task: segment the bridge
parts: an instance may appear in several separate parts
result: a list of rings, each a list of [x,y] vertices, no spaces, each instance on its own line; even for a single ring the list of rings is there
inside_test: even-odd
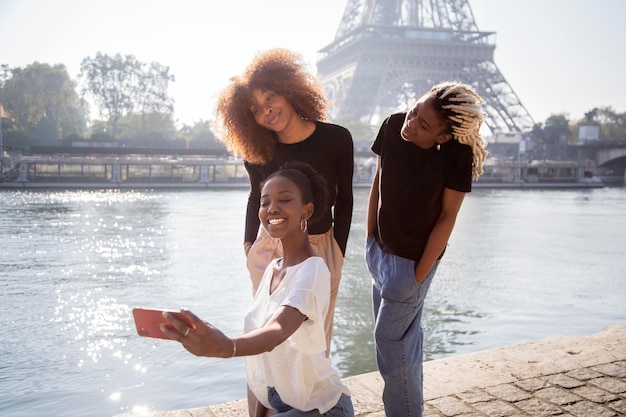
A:
[[[596,166],[614,171],[614,175],[624,176],[626,168],[626,140],[624,141],[599,141],[577,145],[578,151],[578,160],[593,160]]]

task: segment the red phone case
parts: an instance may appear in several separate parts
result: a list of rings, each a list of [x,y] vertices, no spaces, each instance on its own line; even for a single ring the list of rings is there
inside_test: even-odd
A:
[[[160,328],[160,324],[165,324],[169,329],[174,327],[162,316],[163,310],[147,308],[133,308],[133,315],[138,336],[171,340],[173,340],[163,333]],[[171,314],[191,327],[191,324],[187,318],[179,311],[167,311]]]

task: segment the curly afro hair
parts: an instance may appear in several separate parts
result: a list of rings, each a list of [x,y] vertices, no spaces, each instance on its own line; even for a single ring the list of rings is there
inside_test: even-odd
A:
[[[326,121],[328,102],[316,77],[309,72],[301,55],[286,49],[278,48],[266,51],[257,55],[241,75],[233,77],[230,84],[220,93],[217,103],[217,111],[220,133],[219,137],[231,153],[241,157],[248,162],[256,164],[263,164],[272,159],[276,140],[275,133],[257,124],[250,110],[253,90],[271,91],[286,98],[303,119],[315,121]]]

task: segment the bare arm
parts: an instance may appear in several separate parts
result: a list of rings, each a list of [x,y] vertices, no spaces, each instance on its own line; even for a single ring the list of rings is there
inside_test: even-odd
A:
[[[441,212],[430,234],[423,254],[415,269],[415,279],[421,283],[426,277],[437,259],[443,251],[453,230],[465,193],[445,188],[443,195],[443,200]]]
[[[186,310],[181,310],[192,324],[191,328],[168,313],[164,313],[164,317],[174,326],[176,330],[170,330],[162,325],[162,331],[168,336],[181,343],[186,350],[197,356],[218,357],[225,358],[235,356],[244,356],[258,354],[269,351],[283,342],[297,330],[305,320],[306,316],[300,313],[297,309],[287,306],[281,306],[264,327],[232,339],[223,334],[220,330],[208,323],[203,321],[190,311]]]
[[[380,157],[377,157],[376,171],[373,179],[369,195],[366,222],[366,237],[373,235],[376,231],[377,225],[377,221],[379,198],[379,181],[380,161]]]
[[[265,326],[243,335],[236,338],[237,348],[237,356],[243,356],[254,355],[270,351],[282,343],[298,329],[307,318],[298,310],[289,306],[281,306]]]

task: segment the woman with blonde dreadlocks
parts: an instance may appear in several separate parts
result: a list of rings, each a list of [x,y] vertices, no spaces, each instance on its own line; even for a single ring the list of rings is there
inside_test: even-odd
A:
[[[471,191],[472,180],[482,174],[482,166],[487,154],[485,141],[479,132],[483,119],[481,108],[482,99],[471,87],[457,82],[445,82],[435,86],[418,100],[408,113],[393,114],[384,121],[371,148],[378,155],[377,168],[370,191],[367,218],[366,262],[373,279],[373,305],[375,320],[374,332],[378,367],[384,382],[383,401],[387,417],[422,417],[423,401],[423,334],[421,320],[425,297],[445,250],[465,194]]]

